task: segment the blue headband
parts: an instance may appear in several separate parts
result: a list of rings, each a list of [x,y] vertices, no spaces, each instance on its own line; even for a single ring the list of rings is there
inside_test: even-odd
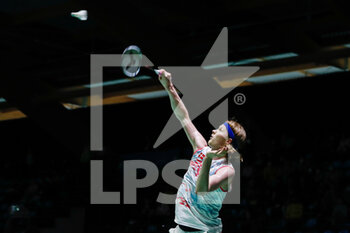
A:
[[[237,144],[236,140],[235,135],[231,128],[227,122],[224,123],[224,124],[228,132],[229,138],[233,139],[232,140],[231,144],[232,144],[235,149],[237,149]]]

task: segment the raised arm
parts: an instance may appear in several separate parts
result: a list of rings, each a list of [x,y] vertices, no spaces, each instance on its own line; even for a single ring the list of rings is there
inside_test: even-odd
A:
[[[160,74],[158,78],[161,83],[165,89],[168,93],[170,99],[172,110],[173,108],[174,113],[184,129],[187,136],[192,146],[194,151],[207,145],[206,141],[202,135],[198,131],[190,119],[189,114],[184,104],[178,94],[174,86],[173,86],[171,74],[163,69],[161,69]]]
[[[210,167],[212,162],[213,157],[220,157],[225,156],[228,150],[228,147],[224,147],[217,150],[211,150],[207,152],[207,155],[204,160],[197,180],[196,185],[196,193],[200,195],[213,191],[221,187],[225,190],[228,190],[234,176],[235,172],[233,168],[229,166],[225,166],[220,169],[213,176],[209,176]]]

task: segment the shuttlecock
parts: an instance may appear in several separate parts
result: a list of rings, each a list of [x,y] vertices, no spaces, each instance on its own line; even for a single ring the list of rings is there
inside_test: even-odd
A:
[[[83,21],[87,20],[88,16],[88,14],[87,10],[81,10],[77,12],[71,12],[71,16],[74,17],[78,18],[78,19]]]

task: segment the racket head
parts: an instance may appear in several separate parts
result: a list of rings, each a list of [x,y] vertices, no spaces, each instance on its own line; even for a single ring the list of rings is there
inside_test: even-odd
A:
[[[126,76],[133,78],[134,77],[139,73],[142,62],[142,54],[141,50],[138,46],[134,45],[130,45],[132,46],[129,46],[123,51],[121,65],[123,72]]]

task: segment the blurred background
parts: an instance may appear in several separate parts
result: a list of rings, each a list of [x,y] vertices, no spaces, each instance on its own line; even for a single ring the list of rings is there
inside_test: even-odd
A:
[[[0,9],[1,27],[0,36],[2,56],[0,86],[0,232],[13,233],[49,233],[166,232],[174,225],[174,206],[156,203],[159,192],[174,194],[177,190],[160,179],[153,186],[138,190],[138,205],[90,205],[90,160],[103,160],[104,191],[119,191],[123,201],[123,160],[142,159],[153,161],[160,171],[167,163],[177,159],[190,159],[192,152],[184,132],[180,131],[155,150],[153,145],[172,113],[168,97],[150,71],[142,68],[137,78],[129,80],[118,67],[105,67],[103,71],[104,106],[103,151],[90,151],[90,89],[90,54],[121,54],[128,45],[136,44],[154,64],[162,66],[200,66],[224,26],[228,28],[229,66],[259,66],[260,70],[193,121],[199,130],[207,140],[213,129],[207,117],[223,100],[228,99],[230,117],[235,116],[246,129],[248,136],[247,146],[241,152],[245,160],[241,165],[241,205],[224,205],[220,212],[225,232],[348,233],[350,229],[349,211],[350,195],[350,133],[349,115],[350,19],[345,1],[320,0],[288,1],[284,0],[192,2],[133,1],[123,2],[102,0],[98,1],[35,1],[3,0]],[[88,10],[88,20],[80,20],[70,15],[80,10]],[[245,104],[236,104],[234,97],[237,93],[245,94]],[[139,179],[145,175],[140,171]]]

